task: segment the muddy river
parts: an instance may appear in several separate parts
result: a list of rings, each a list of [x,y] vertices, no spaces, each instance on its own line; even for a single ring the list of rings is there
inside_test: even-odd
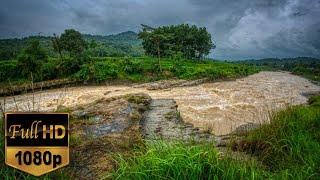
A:
[[[63,88],[41,91],[34,94],[27,94],[6,98],[6,111],[15,111],[18,106],[18,111],[53,111],[60,105],[68,107],[91,102],[103,97],[109,97],[121,95],[128,93],[144,92],[148,94],[154,99],[173,99],[177,102],[180,113],[184,121],[194,124],[194,126],[205,130],[209,130],[218,135],[227,134],[235,130],[239,126],[250,123],[260,124],[268,121],[270,113],[290,105],[294,105],[306,103],[308,98],[303,95],[320,91],[320,87],[301,77],[285,72],[262,72],[240,79],[233,81],[215,82],[205,83],[193,86],[175,87],[158,90],[149,90],[144,86],[122,85],[88,86]],[[0,99],[3,103],[3,98]]]

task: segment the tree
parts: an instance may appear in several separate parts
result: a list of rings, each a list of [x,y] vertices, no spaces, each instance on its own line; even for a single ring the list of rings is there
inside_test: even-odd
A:
[[[90,48],[95,49],[98,45],[98,44],[95,40],[91,40],[89,46]]]
[[[162,32],[162,31],[154,29],[148,26],[142,24],[143,28],[144,26],[143,32],[140,32],[138,37],[144,40],[143,45],[147,51],[147,54],[155,56],[159,57],[158,58],[158,68],[161,73],[162,71],[162,69],[160,59],[160,58],[165,55],[161,55],[164,54],[168,53],[168,52],[170,45],[170,44],[166,42],[171,39],[169,38],[172,38],[171,34],[166,33],[168,34]],[[154,32],[150,33],[150,30]],[[165,48],[163,46],[169,46]]]
[[[29,42],[26,48],[22,51],[18,57],[18,65],[21,72],[23,76],[29,75],[29,73],[33,72],[33,74],[39,73],[41,65],[47,60],[47,53],[42,49],[38,40],[33,40]]]
[[[68,52],[71,57],[74,57],[79,55],[83,53],[83,52],[86,48],[86,43],[84,39],[82,37],[81,33],[73,29],[66,29],[61,35],[59,39],[60,44],[62,49]]]
[[[62,48],[61,42],[59,37],[57,36],[55,35],[57,34],[53,34],[53,38],[51,38],[52,43],[54,50],[54,51],[58,52],[60,59],[61,63],[63,61]]]
[[[210,53],[210,50],[215,47],[211,39],[211,35],[207,32],[206,28],[199,28],[195,26],[190,26],[187,24],[180,24],[182,25],[161,26],[163,27],[153,28],[149,26],[143,25],[143,30],[139,34],[139,38],[143,40],[142,44],[145,51],[147,55],[156,56],[166,57],[171,56],[178,52],[181,52],[185,58],[200,59],[204,56]]]

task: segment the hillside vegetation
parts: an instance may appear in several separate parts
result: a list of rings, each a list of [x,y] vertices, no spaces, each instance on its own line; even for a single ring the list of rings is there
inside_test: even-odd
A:
[[[86,34],[82,35],[84,40],[88,43],[88,50],[85,52],[91,56],[99,57],[114,56],[116,57],[121,56],[139,56],[143,55],[144,51],[141,44],[141,40],[138,39],[137,33],[131,31],[127,31],[114,35],[109,35],[105,36],[99,35],[92,35]],[[29,42],[35,40],[39,41],[41,46],[47,53],[49,57],[58,57],[58,53],[54,51],[52,44],[52,36],[30,36],[25,38],[5,39],[0,39],[0,61],[16,59],[21,51],[28,46]]]
[[[129,82],[145,82],[163,79],[175,78],[186,79],[208,78],[213,79],[232,79],[249,75],[257,72],[260,70],[252,66],[234,64],[217,61],[199,61],[180,59],[162,58],[161,63],[163,69],[163,73],[158,71],[159,66],[157,66],[158,61],[156,58],[148,57],[132,58],[134,57],[117,57],[109,58],[92,58],[83,62],[79,65],[73,63],[72,59],[66,59],[61,65],[57,58],[50,58],[39,67],[39,71],[33,75],[35,81],[51,80],[61,78],[67,78],[90,82],[100,83],[109,80],[117,80]],[[17,84],[25,82],[30,82],[30,73],[22,73],[20,66],[17,60],[12,60],[10,61],[4,61],[0,62],[0,69],[2,69],[0,79],[3,84],[8,84],[10,79],[12,84]]]
[[[320,60],[315,58],[305,57],[299,57],[295,58],[285,58],[281,59],[275,58],[262,59],[258,60],[253,60],[239,61],[239,63],[243,63],[249,65],[253,65],[261,67],[267,70],[278,70],[289,71],[297,75],[300,75],[312,80],[316,81],[320,81]]]

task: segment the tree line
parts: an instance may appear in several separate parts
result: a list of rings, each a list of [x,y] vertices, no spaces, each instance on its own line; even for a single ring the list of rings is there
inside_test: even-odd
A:
[[[180,53],[184,58],[191,59],[200,59],[209,54],[211,49],[215,48],[216,46],[212,41],[210,32],[209,34],[205,27],[198,27],[194,25],[191,26],[187,24],[178,25],[162,26],[157,28],[153,28],[146,25],[142,25],[142,30],[139,34],[139,38],[143,40],[142,44],[146,54],[157,57],[169,57]]]
[[[138,37],[137,33],[131,31],[127,31],[118,34],[105,36],[101,35],[82,34],[82,38],[86,41],[88,45],[85,53],[93,57],[122,57],[127,56],[138,57],[143,55],[144,51],[142,46],[141,41]],[[40,45],[44,48],[49,57],[59,57],[59,55],[53,48],[52,40],[53,36],[48,36],[38,35],[36,36],[30,36],[22,38],[4,39],[0,39],[0,61],[17,59],[20,53],[29,45],[31,41],[35,40],[39,41]]]

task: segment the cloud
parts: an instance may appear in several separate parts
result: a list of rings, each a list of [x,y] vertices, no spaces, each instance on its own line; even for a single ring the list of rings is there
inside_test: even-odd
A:
[[[307,2],[305,1],[279,1],[276,3],[261,3],[258,1],[253,4],[248,5],[244,13],[234,26],[227,31],[224,32],[226,36],[220,47],[216,54],[218,58],[222,58],[227,57],[244,59],[249,58],[278,57],[307,56],[320,57],[319,40],[319,27],[320,20],[315,17],[320,17],[319,2],[315,3],[312,1]]]
[[[171,24],[189,23],[207,27],[208,31],[212,34],[213,39],[217,46],[210,56],[220,59],[238,59],[274,57],[309,56],[320,57],[320,13],[320,1],[308,0],[236,0],[225,1],[203,0],[121,0],[94,0],[90,1],[84,0],[35,0],[31,1],[25,0],[7,0],[0,6],[0,38],[20,37],[41,32],[46,35],[62,32],[65,28],[75,28],[83,33],[100,34],[105,35],[130,30],[139,31],[141,23],[156,26]]]

